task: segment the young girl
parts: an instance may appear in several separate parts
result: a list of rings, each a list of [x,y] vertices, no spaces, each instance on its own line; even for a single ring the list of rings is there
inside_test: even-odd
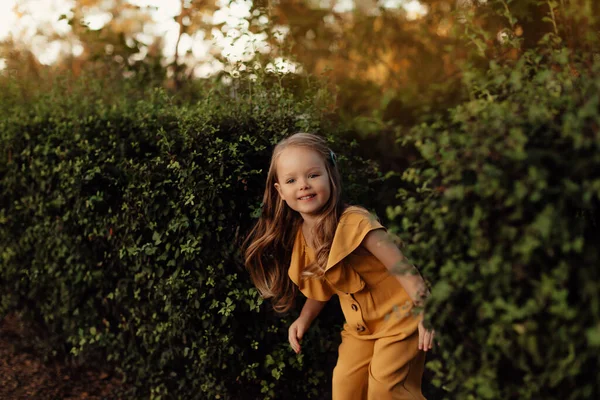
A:
[[[411,314],[412,304],[421,305],[427,291],[423,280],[389,237],[382,226],[363,208],[343,205],[341,198],[340,178],[334,155],[321,137],[305,133],[298,133],[280,142],[273,151],[263,202],[262,215],[246,241],[245,262],[254,283],[263,297],[272,299],[275,309],[280,312],[290,310],[298,288],[307,298],[299,317],[289,328],[288,339],[293,350],[299,354],[301,338],[332,295],[338,295],[346,321],[343,329],[337,364],[333,372],[333,400],[365,399],[374,400],[397,399],[422,400],[421,383],[426,351],[432,347],[434,332],[424,329],[421,318]]]

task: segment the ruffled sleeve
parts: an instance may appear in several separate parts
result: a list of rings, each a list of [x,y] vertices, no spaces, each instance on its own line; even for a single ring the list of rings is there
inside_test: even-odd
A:
[[[290,266],[288,270],[288,275],[292,281],[296,284],[301,292],[308,298],[320,301],[327,301],[333,296],[334,292],[325,279],[313,278],[305,279],[300,276],[304,267],[310,263],[310,261],[306,253],[301,234],[301,229],[298,229],[294,244]]]
[[[344,259],[358,248],[368,233],[374,230],[381,229],[385,229],[377,220],[374,216],[364,209],[359,207],[350,207],[345,210],[340,219],[332,244],[325,272],[325,279],[337,290],[344,293],[355,293],[361,290],[365,287],[365,283],[358,273],[353,269],[351,265],[345,265]]]

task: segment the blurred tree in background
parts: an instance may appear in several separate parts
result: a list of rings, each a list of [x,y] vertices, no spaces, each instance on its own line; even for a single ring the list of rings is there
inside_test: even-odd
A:
[[[41,73],[48,79],[68,73],[78,77],[83,71],[93,71],[100,76],[108,76],[116,72],[125,76],[140,74],[156,84],[162,84],[178,88],[182,82],[193,77],[190,71],[199,60],[193,60],[189,53],[183,54],[177,51],[179,42],[183,36],[207,31],[211,28],[210,17],[217,8],[215,0],[205,1],[201,0],[179,1],[179,11],[173,21],[178,26],[177,41],[174,55],[166,56],[163,51],[165,38],[154,27],[157,8],[137,5],[125,0],[102,1],[98,0],[74,0],[69,11],[59,16],[57,21],[45,21],[37,25],[33,34],[10,37],[2,42],[0,57],[5,59],[6,70],[20,79],[29,81],[33,79],[39,82]],[[43,66],[32,51],[33,44],[41,39],[48,45],[60,43],[61,49],[56,59],[51,65]],[[22,0],[15,5],[14,11],[20,20],[32,17],[36,1]],[[88,22],[90,18],[101,21],[101,27],[92,28]]]
[[[486,69],[489,59],[516,59],[523,51],[535,47],[543,36],[558,29],[548,16],[552,10],[559,22],[567,47],[576,51],[587,43],[581,38],[593,32],[592,20],[578,21],[576,15],[599,15],[599,2],[581,1],[562,2],[531,0],[510,1],[464,0],[425,0],[420,2],[398,1],[355,1],[355,10],[336,11],[339,1],[279,1],[272,11],[276,31],[282,25],[288,33],[281,45],[274,34],[269,43],[282,55],[289,53],[311,74],[327,76],[331,84],[336,86],[338,114],[353,121],[353,125],[363,137],[373,134],[370,140],[379,142],[372,155],[394,153],[385,150],[393,147],[393,134],[387,128],[391,123],[396,131],[400,127],[409,128],[415,124],[462,101],[467,95],[462,84],[463,72],[473,67]],[[397,169],[404,166],[401,161],[407,154],[395,152],[398,159],[383,160],[387,167]],[[582,13],[574,14],[564,7],[566,2],[581,8]],[[519,48],[507,45],[508,39],[519,38]],[[412,13],[401,6],[413,4]],[[461,40],[465,33],[471,41]]]
[[[342,118],[353,120],[353,126],[364,135],[381,132],[385,122],[392,121],[396,125],[411,126],[426,116],[445,109],[461,100],[461,72],[470,61],[485,67],[489,58],[518,57],[519,52],[534,47],[545,34],[559,28],[546,18],[550,10],[554,11],[569,49],[578,49],[585,41],[579,40],[593,30],[589,21],[577,21],[560,11],[561,3],[580,3],[592,15],[600,11],[597,2],[523,0],[519,1],[471,0],[374,1],[295,0],[285,1],[266,0],[254,1],[178,0],[171,24],[177,26],[176,43],[166,52],[164,32],[154,26],[158,9],[125,0],[74,0],[69,11],[60,17],[61,26],[46,22],[38,26],[35,41],[41,36],[49,43],[62,42],[61,56],[47,68],[41,66],[23,38],[9,38],[3,42],[0,57],[5,59],[7,69],[28,80],[38,77],[42,68],[58,75],[69,71],[76,75],[85,69],[107,74],[115,70],[122,74],[142,74],[148,79],[176,90],[196,80],[199,65],[214,63],[213,76],[237,68],[226,55],[228,50],[214,41],[224,34],[243,41],[249,34],[255,42],[241,59],[245,67],[259,61],[262,67],[285,60],[297,64],[299,72],[326,77],[331,91],[336,93],[335,109]],[[236,6],[249,8],[236,28],[216,19],[215,13]],[[35,1],[19,0],[15,9],[20,18],[27,17]],[[179,45],[184,41],[206,41],[205,55]],[[480,40],[466,43],[457,39],[457,33],[469,31],[483,35]],[[506,48],[505,43],[509,37],[519,37],[522,43],[520,49]],[[86,21],[91,17],[104,20],[102,27],[92,29]]]

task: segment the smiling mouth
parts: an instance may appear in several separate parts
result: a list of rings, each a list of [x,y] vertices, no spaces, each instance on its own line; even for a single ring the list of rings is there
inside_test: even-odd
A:
[[[315,194],[311,194],[311,195],[304,196],[299,198],[299,200],[307,200],[312,198],[316,196]]]

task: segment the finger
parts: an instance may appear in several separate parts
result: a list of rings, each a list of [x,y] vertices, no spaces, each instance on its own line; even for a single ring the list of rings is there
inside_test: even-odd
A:
[[[295,339],[293,338],[289,338],[289,341],[291,346],[293,350],[297,352],[298,350],[299,345]]]
[[[297,349],[297,353],[300,353],[301,349],[301,343],[303,335],[303,333],[301,330],[297,330],[296,333],[296,339]]]
[[[301,346],[300,341],[299,343],[296,339],[293,349],[294,347],[294,350],[297,354],[301,352]]]
[[[292,350],[296,353],[299,353],[300,350],[298,346],[292,343],[290,343],[291,345]]]
[[[428,330],[427,333],[427,350],[431,350],[431,349],[433,346],[433,330]]]
[[[422,330],[419,329],[418,349],[421,350],[423,349],[423,343],[424,337]]]
[[[288,339],[290,343],[290,344],[294,351],[298,352],[299,344],[297,340],[295,329],[291,329],[289,333]]]
[[[429,342],[428,346],[430,350],[433,348],[433,337],[434,333],[433,330],[430,330],[429,333]]]
[[[423,351],[427,351],[428,338],[427,331],[424,331],[422,335],[422,344],[421,348]]]

